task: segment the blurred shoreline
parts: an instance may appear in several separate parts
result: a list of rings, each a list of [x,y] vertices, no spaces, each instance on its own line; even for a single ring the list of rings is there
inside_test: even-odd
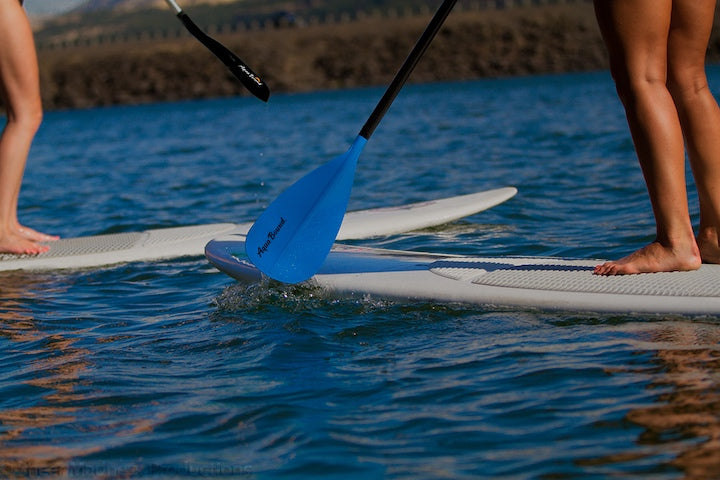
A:
[[[606,54],[594,17],[591,2],[511,8],[501,10],[453,12],[410,78],[411,83],[489,78],[536,74],[590,71],[607,68]],[[48,110],[248,95],[239,83],[212,54],[188,34],[178,38],[150,40],[39,50],[44,109]],[[368,18],[346,23],[218,34],[210,34],[232,50],[262,76],[273,92],[301,92],[388,84],[430,19],[430,14],[407,18]],[[709,52],[709,61],[720,60],[720,36],[714,31]]]

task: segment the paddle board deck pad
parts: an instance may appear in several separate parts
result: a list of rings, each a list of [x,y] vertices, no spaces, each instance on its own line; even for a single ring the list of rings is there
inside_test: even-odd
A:
[[[308,281],[335,296],[379,298],[406,301],[423,301],[576,312],[706,315],[720,315],[720,265],[703,265],[698,271],[646,274],[608,277],[593,275],[592,270],[601,260],[572,260],[556,258],[476,257],[396,251],[336,244],[318,273]],[[206,248],[206,258],[221,271],[242,282],[257,282],[263,275],[244,257],[244,249],[235,243],[211,241]]]
[[[50,270],[91,268],[129,262],[148,261],[196,255],[202,252],[204,246],[210,239],[237,229],[237,224],[225,223],[183,227],[156,229],[139,232],[120,233],[64,239],[46,243],[51,247],[49,251],[38,255],[22,255],[0,254],[0,271],[19,270]]]
[[[221,223],[215,224],[147,230],[142,232],[119,233],[64,239],[47,243],[51,247],[49,251],[38,255],[22,255],[0,254],[0,271],[19,270],[52,270],[94,268],[129,262],[154,261],[190,256],[202,256],[206,244],[214,238],[241,235],[243,241],[252,224]],[[426,227],[439,225],[474,214],[503,202],[515,195],[517,191],[513,186],[483,192],[394,207],[387,207],[350,212],[346,216],[343,224],[342,239],[361,238],[398,233]]]

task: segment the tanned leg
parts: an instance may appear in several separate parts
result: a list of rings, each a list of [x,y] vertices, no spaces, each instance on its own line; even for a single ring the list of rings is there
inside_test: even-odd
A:
[[[33,138],[40,124],[42,116],[37,59],[31,29],[26,14],[17,0],[0,0],[0,93],[7,112],[5,128],[0,136],[0,252],[34,254],[45,252],[49,248],[36,242],[56,239],[56,237],[43,234],[22,226],[17,220],[17,203],[27,158]]]
[[[610,275],[697,269],[702,262],[689,218],[684,170],[685,164],[683,134],[675,105],[667,86],[668,41],[673,9],[673,0],[594,0],[595,11],[609,54],[611,69],[619,96],[624,106],[635,148],[646,183],[656,222],[656,241],[620,260],[608,262],[595,268],[595,274]]]
[[[716,0],[675,0],[668,44],[668,84],[679,113],[688,149],[689,156],[698,192],[700,208],[700,223],[697,240],[702,260],[707,263],[720,263],[720,109],[708,86],[705,70],[705,55],[713,24]]]

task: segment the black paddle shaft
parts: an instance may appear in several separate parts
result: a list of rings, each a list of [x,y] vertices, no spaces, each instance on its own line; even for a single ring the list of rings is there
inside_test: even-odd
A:
[[[444,0],[413,49],[408,56],[360,132],[359,135],[366,139],[369,139],[410,75],[413,70],[439,30],[455,4],[457,0]]]
[[[219,42],[209,36],[192,21],[187,14],[180,10],[177,16],[189,32],[194,36],[213,53],[216,57],[220,59],[233,74],[252,93],[258,98],[264,101],[268,100],[270,93],[269,89],[259,76],[248,67],[241,59]]]

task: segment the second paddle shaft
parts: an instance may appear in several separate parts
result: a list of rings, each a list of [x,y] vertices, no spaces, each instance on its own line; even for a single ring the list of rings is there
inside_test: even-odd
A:
[[[259,76],[254,72],[235,54],[219,42],[208,35],[196,25],[174,0],[166,0],[166,2],[176,13],[177,17],[191,34],[210,50],[216,57],[222,61],[231,72],[250,92],[263,101],[267,101],[269,97],[270,93],[269,89]]]

